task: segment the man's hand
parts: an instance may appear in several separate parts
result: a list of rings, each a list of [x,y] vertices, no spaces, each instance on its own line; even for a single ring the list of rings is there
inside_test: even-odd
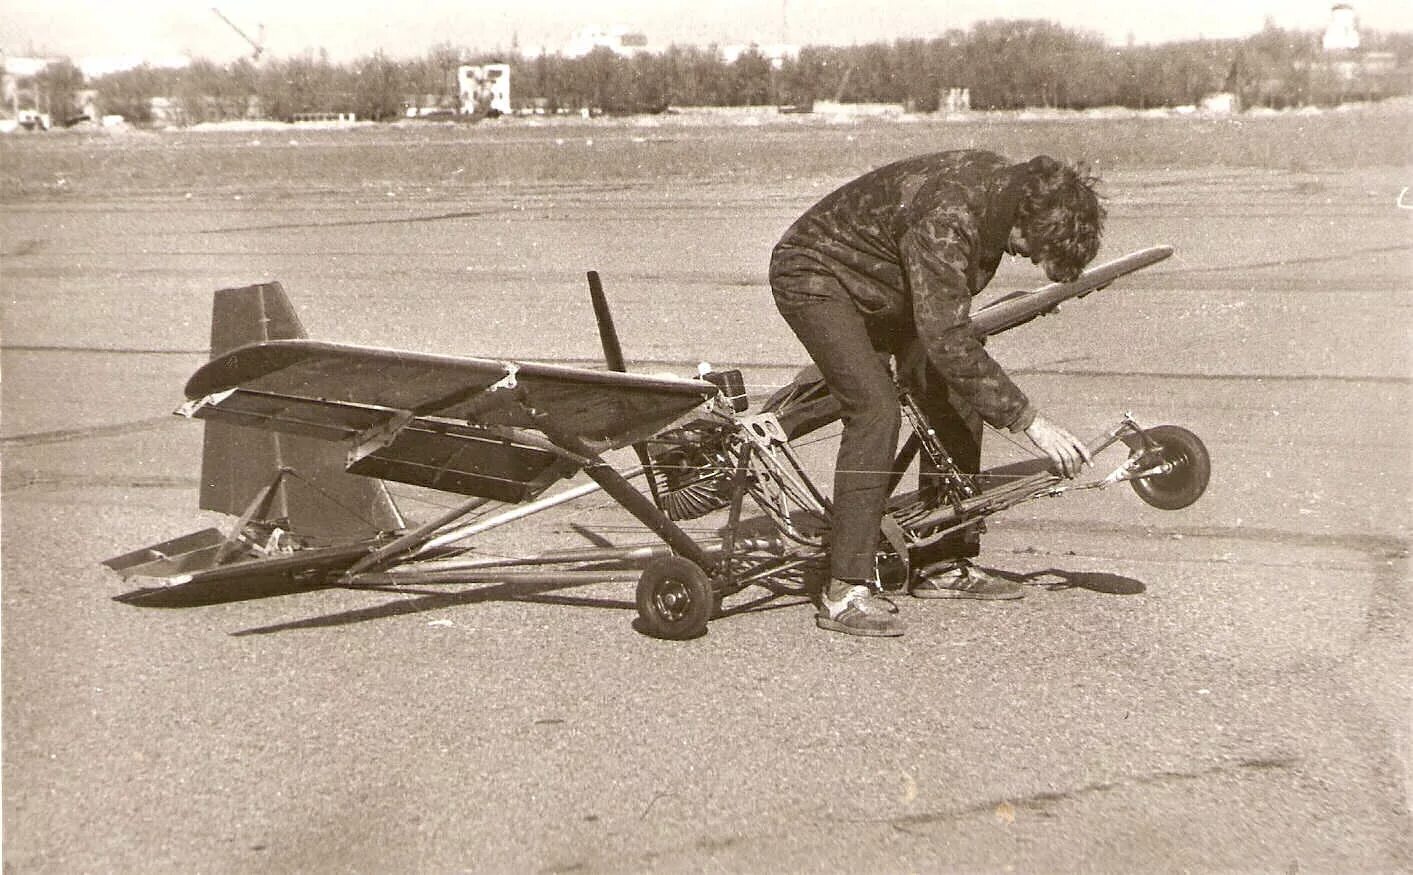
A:
[[[1073,478],[1080,473],[1084,464],[1093,462],[1088,449],[1082,442],[1066,430],[1052,423],[1038,413],[1031,424],[1025,431],[1028,438],[1047,456],[1062,475],[1067,478]]]

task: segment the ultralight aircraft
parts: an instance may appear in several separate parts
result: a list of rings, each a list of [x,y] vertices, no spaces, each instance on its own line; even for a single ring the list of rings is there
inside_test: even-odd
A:
[[[752,412],[740,372],[704,370],[693,378],[628,374],[599,277],[587,276],[608,370],[411,352],[309,340],[280,284],[270,283],[217,291],[213,309],[211,359],[189,378],[179,415],[205,421],[199,507],[235,517],[227,532],[211,527],[105,561],[119,575],[153,584],[129,595],[272,576],[299,586],[412,584],[513,578],[516,568],[618,562],[644,563],[635,598],[642,632],[669,640],[701,636],[727,596],[817,566],[828,547],[831,500],[813,483],[792,443],[838,419],[839,409],[815,369],[806,369]],[[1209,452],[1195,434],[1173,424],[1143,429],[1128,414],[1089,447],[1093,455],[1121,443],[1128,453],[1105,477],[1067,481],[1039,460],[967,476],[953,465],[903,388],[899,401],[911,428],[894,463],[894,489],[919,453],[926,453],[944,481],[939,497],[896,494],[879,536],[880,569],[885,586],[907,580],[909,551],[1022,502],[1125,482],[1147,503],[1161,509],[1185,508],[1202,496],[1210,476]],[[662,542],[630,547],[596,545],[508,558],[476,555],[474,536],[602,490]],[[1004,332],[1171,256],[1172,248],[1157,245],[1093,267],[1076,280],[1009,295],[972,313],[973,330],[981,337]],[[457,505],[416,526],[407,523],[384,482],[412,484],[462,497]],[[727,516],[717,538],[695,539],[680,524],[720,510]],[[621,470],[604,459],[606,451],[633,447],[639,464]],[[552,486],[582,471],[589,481],[551,493]]]

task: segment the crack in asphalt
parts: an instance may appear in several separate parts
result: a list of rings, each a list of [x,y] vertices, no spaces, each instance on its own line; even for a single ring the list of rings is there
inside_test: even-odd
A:
[[[1168,770],[1114,780],[1095,782],[1060,791],[1042,791],[1018,798],[1002,797],[955,808],[889,818],[854,822],[886,825],[907,833],[909,828],[961,820],[983,814],[994,813],[1008,805],[1011,809],[1043,813],[1052,806],[1128,788],[1181,783],[1233,774],[1291,770],[1301,762],[1300,757],[1273,755],[1243,759],[1231,765],[1219,765],[1191,771],[1174,771]]]
[[[197,477],[168,476],[88,475],[49,474],[37,472],[26,472],[11,474],[7,472],[4,479],[3,492],[7,493],[29,489],[49,487],[97,487],[151,489],[189,488],[199,486],[202,481]]]
[[[937,811],[874,819],[814,819],[808,822],[827,829],[834,828],[840,823],[868,826],[883,826],[911,836],[916,828],[961,821],[979,816],[1014,817],[1015,812],[1024,811],[1046,816],[1051,808],[1066,803],[1130,788],[1171,785],[1231,775],[1290,771],[1301,764],[1301,757],[1285,755],[1269,755],[1245,758],[1236,762],[1187,771],[1168,770],[1124,777],[1110,781],[1098,781],[1061,791],[1042,791],[1021,797],[1002,797]],[[638,862],[650,865],[685,852],[692,854],[725,850],[745,845],[774,842],[782,837],[777,830],[757,834],[704,837],[686,845],[648,852],[638,857]],[[600,861],[577,860],[540,869],[541,873],[569,873],[597,869]]]
[[[0,351],[4,352],[109,354],[124,355],[191,355],[208,356],[210,351],[203,349],[117,348],[84,346],[32,345],[0,345]]]
[[[1196,382],[1244,381],[1249,382],[1316,383],[1372,384],[1413,385],[1413,377],[1372,375],[1362,376],[1334,375],[1270,374],[1208,374],[1192,373],[1117,371],[1054,368],[1012,368],[1007,372],[1019,376],[1052,376],[1101,378],[1126,377],[1145,379],[1185,380]]]
[[[1226,266],[1192,267],[1178,267],[1152,272],[1152,276],[1170,276],[1215,273],[1274,267],[1282,267],[1346,261],[1360,256],[1401,252],[1413,249],[1413,244],[1397,244],[1388,246],[1358,248],[1335,254],[1258,262],[1247,262]]]
[[[499,207],[487,209],[451,212],[439,214],[414,216],[384,219],[348,220],[325,222],[278,223],[261,225],[237,226],[202,230],[197,233],[204,234],[219,234],[248,231],[310,229],[405,224],[426,223],[467,218],[473,218],[511,211],[510,207]]]
[[[120,423],[82,428],[54,430],[0,437],[0,447],[15,448],[38,446],[94,438],[120,436],[148,431],[176,422],[176,418],[169,414],[161,417],[152,417]],[[46,475],[52,477],[62,477],[68,475]]]
[[[1202,540],[1225,540],[1252,543],[1340,549],[1367,554],[1383,559],[1395,559],[1407,556],[1410,549],[1409,538],[1396,535],[1349,533],[1331,534],[1246,526],[1234,527],[1209,526],[1165,527],[1135,524],[1093,523],[1073,523],[1060,520],[1029,521],[1017,518],[1006,518],[1005,527],[1012,530],[1052,532],[1078,532],[1129,537],[1150,533]]]

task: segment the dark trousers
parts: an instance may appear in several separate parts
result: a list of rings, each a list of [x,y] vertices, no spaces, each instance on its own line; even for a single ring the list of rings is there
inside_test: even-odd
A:
[[[929,365],[920,343],[910,334],[871,327],[840,285],[828,297],[820,296],[821,284],[815,275],[808,295],[791,295],[788,290],[776,289],[777,307],[811,357],[840,406],[843,426],[834,478],[832,534],[830,548],[831,576],[846,579],[872,579],[875,575],[875,559],[901,421],[897,391],[887,363],[896,356],[900,376],[949,455],[965,474],[979,471],[982,422],[966,405],[951,397],[944,379]],[[910,559],[917,565],[978,554],[980,545],[975,528],[916,552]],[[925,492],[937,489],[933,465],[923,459],[920,488]]]
[[[914,337],[906,338],[898,354],[898,370],[901,380],[918,406],[926,423],[934,432],[941,447],[959,472],[970,477],[976,475],[980,470],[984,424],[980,417],[963,398],[950,390],[944,378],[931,366],[922,343]],[[918,568],[934,563],[978,556],[982,526],[975,526],[951,534],[930,545],[912,551],[911,563]],[[935,504],[940,501],[944,483],[938,476],[936,467],[924,450],[919,457],[919,487],[923,501]]]

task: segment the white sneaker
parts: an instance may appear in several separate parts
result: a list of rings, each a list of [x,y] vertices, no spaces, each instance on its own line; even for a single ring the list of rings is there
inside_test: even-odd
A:
[[[902,625],[895,615],[897,608],[889,601],[877,595],[867,586],[855,585],[849,587],[841,598],[831,600],[828,585],[821,595],[819,611],[816,616],[816,623],[819,628],[858,636],[879,637],[897,637],[903,634]]]

